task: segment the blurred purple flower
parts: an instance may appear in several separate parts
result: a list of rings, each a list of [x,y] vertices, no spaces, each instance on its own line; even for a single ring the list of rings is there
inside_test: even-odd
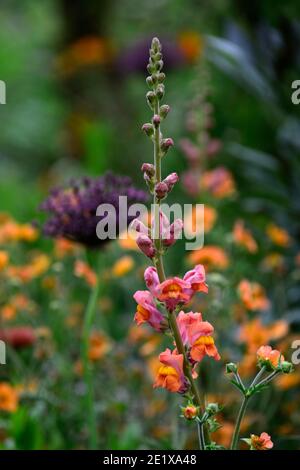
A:
[[[45,236],[56,238],[63,237],[90,247],[95,247],[102,246],[108,240],[100,240],[96,234],[96,226],[102,217],[96,215],[97,208],[101,203],[110,204],[115,208],[118,222],[119,210],[119,196],[127,196],[127,201],[128,205],[135,203],[143,203],[148,200],[148,196],[145,192],[134,187],[130,178],[126,176],[120,176],[109,173],[97,178],[87,177],[71,181],[67,186],[53,189],[50,194],[40,207],[41,210],[50,214],[50,218],[45,223],[43,229]],[[134,217],[130,218],[126,214],[122,214],[123,217],[127,217],[127,226],[132,221]],[[117,224],[117,235],[119,228]]]
[[[139,41],[127,48],[127,50],[123,50],[118,58],[117,57],[116,65],[118,73],[126,75],[137,72],[144,72],[147,66],[149,55],[149,44],[151,43],[151,39],[147,38]],[[183,53],[178,44],[169,40],[164,40],[163,42],[164,67],[166,71],[183,65],[185,61]]]

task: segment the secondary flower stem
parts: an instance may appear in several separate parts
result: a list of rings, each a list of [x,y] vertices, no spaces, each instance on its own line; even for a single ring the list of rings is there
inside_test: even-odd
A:
[[[250,388],[254,386],[259,380],[261,378],[265,371],[265,366],[263,366],[257,374],[254,379],[250,386]]]
[[[276,370],[270,374],[270,375],[260,382],[259,383],[258,385],[262,385],[267,384],[277,375],[281,372],[277,370]]]
[[[90,333],[94,318],[99,291],[99,279],[91,291],[84,317],[83,332],[83,339],[81,355],[82,359],[84,381],[87,389],[85,399],[89,428],[90,437],[89,438],[89,449],[96,449],[98,441],[97,428],[97,424],[94,405],[94,389],[92,369],[88,356]]]
[[[246,410],[250,397],[244,396],[244,398],[240,409],[239,412],[236,424],[235,429],[232,440],[231,446],[231,450],[236,450],[238,442],[239,437],[239,433],[242,420],[245,414]]]
[[[198,421],[197,425],[198,429],[198,437],[200,450],[205,450],[205,443],[204,430],[203,423],[202,423]]]

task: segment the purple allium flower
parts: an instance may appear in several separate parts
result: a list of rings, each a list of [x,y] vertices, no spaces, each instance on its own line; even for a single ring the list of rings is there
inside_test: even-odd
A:
[[[126,176],[120,176],[108,173],[100,177],[96,178],[86,177],[72,181],[67,185],[63,187],[53,189],[45,201],[41,204],[40,209],[50,214],[50,218],[46,221],[43,228],[43,232],[46,236],[54,238],[63,237],[90,247],[95,247],[102,246],[108,240],[100,240],[97,236],[96,231],[96,227],[102,216],[96,216],[97,207],[101,204],[111,204],[115,209],[117,217],[116,223],[117,223],[116,231],[117,235],[119,231],[118,221],[119,213],[119,196],[127,196],[127,202],[128,206],[135,203],[144,203],[148,200],[148,196],[145,192],[134,187],[130,178]],[[134,217],[129,218],[127,214],[121,214],[127,218],[127,226],[132,221]]]

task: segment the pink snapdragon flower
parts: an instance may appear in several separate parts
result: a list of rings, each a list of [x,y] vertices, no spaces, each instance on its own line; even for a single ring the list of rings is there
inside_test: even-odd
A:
[[[190,301],[191,297],[191,284],[183,280],[178,277],[172,277],[159,284],[157,287],[157,297],[159,301],[164,302],[168,310],[174,310],[178,304],[184,304]]]
[[[206,283],[206,278],[204,266],[199,264],[200,265],[196,265],[194,269],[189,271],[184,275],[183,280],[187,281],[191,284],[191,288],[194,294],[196,292],[201,292],[208,293],[208,287]]]
[[[134,318],[137,324],[140,325],[146,322],[150,324],[154,329],[158,331],[162,331],[164,324],[164,318],[161,312],[157,308],[154,301],[153,297],[149,291],[137,291],[133,296],[138,305],[137,306],[136,313]]]

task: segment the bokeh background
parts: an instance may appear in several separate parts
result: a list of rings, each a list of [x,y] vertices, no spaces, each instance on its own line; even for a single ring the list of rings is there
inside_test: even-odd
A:
[[[292,340],[300,338],[300,249],[299,245],[300,195],[300,107],[291,102],[291,83],[300,77],[300,22],[298,1],[161,0],[137,1],[2,0],[1,5],[0,56],[0,79],[6,81],[7,105],[0,105],[0,336],[7,341],[7,365],[0,365],[0,447],[4,449],[88,449],[91,432],[85,410],[86,385],[83,379],[80,351],[84,310],[97,273],[100,277],[100,294],[90,340],[89,354],[94,380],[94,406],[98,429],[97,447],[107,449],[181,449],[196,447],[196,430],[178,417],[180,398],[151,388],[158,354],[165,346],[164,338],[145,328],[136,329],[133,322],[135,307],[132,294],[143,287],[143,271],[147,263],[132,241],[114,242],[97,250],[100,266],[95,263],[95,252],[69,241],[47,239],[40,229],[46,216],[38,208],[52,187],[77,177],[101,175],[108,171],[130,176],[138,188],[145,189],[140,171],[141,164],[152,159],[152,147],[141,131],[141,125],[151,119],[145,98],[147,53],[152,36],[158,36],[162,42],[167,79],[165,100],[172,108],[163,132],[176,142],[163,163],[165,174],[175,170],[182,180],[172,193],[172,201],[207,204],[205,248],[199,252],[186,253],[182,242],[167,254],[167,272],[181,274],[196,262],[204,263],[208,271],[210,294],[193,305],[215,324],[218,347],[223,359],[220,364],[203,361],[199,379],[209,398],[224,405],[214,439],[225,447],[229,443],[240,397],[223,374],[226,360],[238,361],[245,381],[255,372],[255,351],[262,343],[276,345],[290,360]],[[242,428],[243,436],[268,431],[278,449],[300,449],[299,365],[292,374],[284,376],[252,403]]]

